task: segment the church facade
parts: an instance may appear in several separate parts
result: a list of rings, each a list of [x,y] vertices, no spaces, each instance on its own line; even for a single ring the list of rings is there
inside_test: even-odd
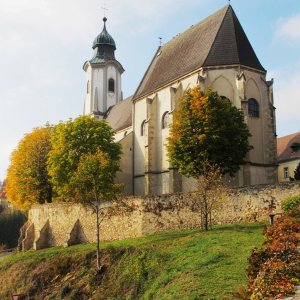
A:
[[[152,61],[133,96],[123,100],[121,89],[121,76],[124,70],[121,64],[115,59],[114,52],[116,48],[115,42],[106,29],[106,17],[103,30],[96,38],[93,45],[94,57],[83,65],[87,76],[87,83],[84,110],[84,114],[106,119],[116,132],[116,140],[120,142],[123,148],[123,156],[121,162],[121,171],[118,175],[116,181],[125,184],[124,194],[145,195],[153,195],[197,190],[197,182],[193,179],[182,176],[169,164],[166,148],[167,138],[169,134],[169,125],[172,121],[173,114],[178,107],[180,99],[186,89],[199,84],[202,89],[210,87],[217,91],[220,95],[229,98],[235,106],[243,111],[251,134],[250,143],[253,147],[246,157],[246,163],[230,181],[233,186],[244,186],[276,183],[277,177],[276,135],[275,109],[273,101],[273,81],[267,81],[266,77],[267,73],[259,61],[230,4],[223,8],[157,49]]]

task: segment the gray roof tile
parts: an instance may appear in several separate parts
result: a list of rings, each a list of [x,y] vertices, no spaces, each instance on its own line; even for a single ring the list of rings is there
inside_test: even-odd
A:
[[[109,109],[106,114],[105,118],[110,126],[116,131],[124,129],[132,125],[132,97],[128,97],[128,98],[119,102],[110,108]]]
[[[202,67],[239,64],[254,68],[265,72],[256,56],[251,45],[244,32],[231,6],[228,5],[197,24],[164,45],[158,49],[139,86],[133,98],[138,98],[181,77]]]

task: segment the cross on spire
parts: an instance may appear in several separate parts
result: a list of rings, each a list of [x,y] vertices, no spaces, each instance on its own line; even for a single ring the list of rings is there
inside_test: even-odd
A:
[[[105,16],[105,11],[108,11],[108,7],[107,9],[106,4],[105,2],[101,8],[103,10],[104,18]]]

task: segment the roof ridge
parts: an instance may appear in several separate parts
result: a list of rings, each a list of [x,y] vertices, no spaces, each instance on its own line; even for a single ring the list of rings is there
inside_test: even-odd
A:
[[[220,24],[219,28],[216,34],[213,42],[208,53],[207,54],[207,55],[203,63],[204,66],[212,49],[215,44],[216,41],[219,33],[223,24],[225,17],[228,11],[228,9],[232,6],[229,4],[225,6],[221,9],[221,10],[225,8],[227,6],[226,12],[225,12],[221,23]]]

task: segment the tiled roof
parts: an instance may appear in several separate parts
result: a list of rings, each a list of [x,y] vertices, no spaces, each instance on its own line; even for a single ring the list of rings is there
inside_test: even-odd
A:
[[[119,102],[108,110],[105,117],[110,126],[116,131],[124,129],[132,125],[132,96],[126,99]]]
[[[277,150],[278,160],[279,162],[294,159],[299,159],[300,157],[300,131],[296,133],[292,134],[278,138],[277,139]],[[299,148],[296,146],[299,145]],[[293,147],[290,146],[295,146]]]
[[[134,99],[138,98],[152,91],[202,67],[226,65],[242,65],[256,69],[265,72],[265,70],[260,63],[248,39],[231,6],[228,5],[223,8],[170,41],[158,49],[135,94]]]

